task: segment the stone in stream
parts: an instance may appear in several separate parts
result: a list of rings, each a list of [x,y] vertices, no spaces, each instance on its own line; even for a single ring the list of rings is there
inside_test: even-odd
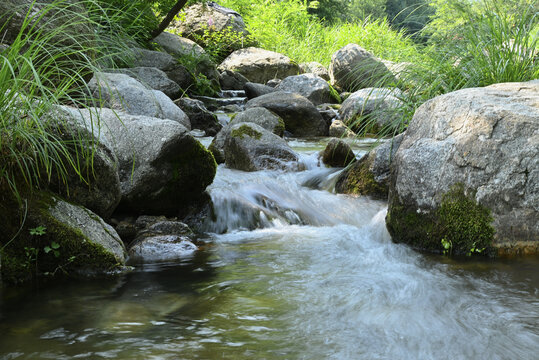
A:
[[[345,137],[348,138],[352,138],[357,137],[357,134],[356,134],[351,130],[340,120],[334,120],[331,124],[329,130],[329,136],[339,138]]]
[[[189,119],[186,114],[163,93],[160,91],[147,89],[143,84],[127,75],[116,73],[96,73],[88,84],[88,87],[93,97],[103,102],[103,106],[116,110],[120,110],[132,115],[141,115],[158,118],[172,120],[177,122],[188,129],[191,127]]]
[[[331,167],[344,167],[353,162],[355,162],[355,155],[351,147],[347,143],[342,140],[333,138],[331,139],[322,153],[322,159],[323,163]]]
[[[205,107],[203,101],[187,98],[181,98],[173,102],[177,105],[186,113],[189,118],[191,124],[191,128],[203,130],[208,136],[214,136],[221,130],[222,126],[218,121],[216,116]]]
[[[211,151],[215,158],[217,163],[225,163],[225,155],[224,151],[225,141],[230,132],[230,127],[235,124],[243,122],[248,122],[256,124],[277,135],[282,137],[284,133],[284,122],[279,116],[264,108],[250,108],[233,116],[229,122],[214,138],[208,149]]]
[[[282,118],[285,124],[286,130],[298,137],[307,136],[325,136],[329,133],[327,124],[313,104],[307,99],[301,95],[281,91],[277,91],[272,93],[264,95],[248,101],[246,105],[246,109],[257,107],[263,107],[273,112]]]
[[[42,191],[34,191],[31,196],[27,196],[27,209],[23,226],[20,232],[20,215],[17,211],[16,199],[8,199],[4,196],[0,208],[4,228],[0,236],[0,243],[5,244],[17,233],[17,239],[2,249],[2,277],[5,282],[14,283],[30,280],[36,271],[38,275],[48,274],[52,275],[62,273],[69,276],[85,276],[102,275],[124,270],[126,251],[123,243],[113,228],[94,213],[83,207],[69,203],[56,195]],[[33,235],[36,229],[42,229],[40,235]],[[35,251],[34,255],[28,255],[30,251]],[[34,260],[28,256],[36,256]]]
[[[95,109],[71,110],[74,116],[81,116],[87,121],[94,121],[94,126],[99,129],[109,141],[118,160],[122,197],[120,204],[121,210],[129,213],[162,214],[179,214],[185,211],[202,197],[206,187],[212,182],[215,175],[216,165],[214,158],[198,141],[191,136],[186,128],[174,121],[143,116],[136,116],[110,110],[110,109]]]
[[[243,90],[245,84],[250,81],[239,73],[234,71],[229,70],[225,70],[220,73],[219,77],[219,81],[222,89],[227,90]]]
[[[301,95],[308,99],[315,105],[320,105],[326,103],[330,103],[333,101],[328,83],[323,79],[313,74],[301,74],[287,77],[281,81],[281,83],[275,87],[275,90],[296,93]]]
[[[244,97],[226,98],[220,98],[205,96],[193,95],[192,98],[202,101],[207,109],[211,111],[216,111],[223,107],[231,105],[236,105],[243,106],[246,100]]]
[[[281,54],[267,50],[253,47],[249,47],[235,51],[224,60],[218,67],[219,71],[231,70],[239,73],[246,77],[250,82],[264,84],[269,80],[276,78],[284,78],[288,76],[299,74],[299,66],[289,58]]]
[[[327,68],[321,64],[317,62],[310,62],[308,63],[300,63],[299,66],[302,73],[311,73],[321,78],[326,81],[330,81],[330,78],[329,73]]]
[[[344,170],[338,177],[335,189],[336,193],[341,193],[357,195],[366,195],[378,199],[387,199],[388,195],[390,168],[392,162],[405,134],[401,134],[379,145],[365,155],[358,161],[350,167]]]
[[[253,99],[257,97],[271,93],[276,91],[276,89],[272,87],[265,85],[257,83],[247,82],[246,84],[245,82],[243,89],[248,99]]]
[[[389,195],[389,205],[386,223],[394,241],[407,243],[415,247],[432,251],[443,251],[442,238],[454,254],[472,252],[493,246],[501,254],[538,253],[539,243],[539,79],[528,82],[497,84],[482,88],[463,89],[431,99],[418,108],[392,161]]]
[[[376,86],[378,87],[397,82],[394,77],[381,60],[377,59],[370,53],[356,44],[348,44],[333,54],[329,68],[329,73],[332,85],[348,91],[353,91],[364,88]]]
[[[230,131],[226,137],[224,149],[226,165],[231,168],[246,171],[256,171],[266,169],[283,170],[288,169],[297,170],[299,167],[297,154],[290,147],[285,140],[260,126],[253,123],[238,123],[230,127]]]

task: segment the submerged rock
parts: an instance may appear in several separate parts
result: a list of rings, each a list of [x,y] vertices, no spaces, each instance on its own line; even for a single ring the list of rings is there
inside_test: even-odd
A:
[[[487,248],[492,245],[498,248],[518,252],[521,247],[538,249],[539,229],[539,105],[539,80],[529,82],[498,84],[482,88],[465,89],[437,97],[425,103],[417,110],[392,163],[392,168],[387,227],[395,241],[408,243],[415,247],[436,251],[442,250],[441,239],[451,246],[453,253],[468,253],[475,249]]]
[[[224,148],[226,165],[231,168],[246,171],[256,171],[266,169],[298,169],[298,156],[282,138],[272,133],[260,126],[253,123],[238,123],[230,127],[230,131],[226,138]]]

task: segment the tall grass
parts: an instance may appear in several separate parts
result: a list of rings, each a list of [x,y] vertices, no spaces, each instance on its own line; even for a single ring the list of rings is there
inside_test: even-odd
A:
[[[92,156],[95,149],[94,139],[73,134],[67,139],[64,135],[67,124],[51,115],[55,106],[62,104],[80,107],[87,103],[85,85],[87,80],[97,68],[95,63],[115,61],[121,53],[125,53],[124,42],[118,40],[118,32],[109,21],[103,8],[96,1],[69,2],[58,0],[48,4],[34,4],[29,8],[14,9],[14,13],[25,14],[20,21],[20,29],[7,49],[0,52],[0,189],[7,190],[18,197],[21,190],[27,191],[45,185],[57,177],[59,181],[66,183],[68,176],[74,174],[84,181],[88,181],[87,173],[92,167]],[[0,34],[6,29],[8,23],[17,19],[4,16],[1,20]]]

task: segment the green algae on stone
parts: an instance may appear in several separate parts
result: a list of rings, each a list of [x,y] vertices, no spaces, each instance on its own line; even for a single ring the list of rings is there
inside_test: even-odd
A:
[[[488,209],[476,203],[472,194],[466,195],[463,184],[455,184],[443,196],[439,207],[430,211],[422,211],[405,205],[398,199],[392,199],[389,205],[386,221],[387,227],[394,241],[406,243],[418,249],[436,252],[443,252],[442,239],[451,244],[451,253],[457,255],[472,254],[476,248],[485,254],[491,254],[495,230],[491,224],[493,219]]]
[[[351,166],[338,181],[336,185],[336,191],[339,193],[358,195],[367,195],[377,199],[387,199],[388,189],[387,184],[379,183],[375,180],[374,175],[369,169],[370,165],[369,158],[367,155]]]
[[[247,136],[255,139],[259,141],[262,136],[262,134],[251,127],[247,125],[243,125],[236,129],[233,129],[230,134],[233,137],[238,137],[242,140],[244,136]]]

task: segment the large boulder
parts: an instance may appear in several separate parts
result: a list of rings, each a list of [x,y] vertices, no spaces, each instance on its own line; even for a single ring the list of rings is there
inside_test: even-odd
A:
[[[342,140],[334,138],[331,139],[322,153],[322,159],[323,163],[331,167],[344,167],[355,161],[355,155],[351,147],[347,143]]]
[[[172,99],[177,99],[181,94],[181,90],[180,86],[169,78],[163,71],[153,67],[133,67],[135,68],[115,69],[106,70],[107,72],[120,73],[127,75],[137,80],[144,85],[149,88],[160,91]]]
[[[224,150],[226,138],[229,137],[230,129],[233,125],[244,122],[253,123],[260,126],[269,131],[281,137],[284,135],[285,126],[283,121],[279,116],[264,108],[255,107],[236,114],[230,121],[227,126],[222,129],[214,138],[208,149],[211,151],[218,163],[225,163],[225,154]]]
[[[96,73],[88,84],[88,87],[93,97],[102,101],[104,106],[116,110],[120,110],[132,115],[141,115],[165,119],[173,120],[190,129],[190,121],[186,114],[176,105],[165,94],[160,91],[148,89],[138,81],[127,75],[114,73]]]
[[[263,107],[273,112],[282,118],[285,124],[285,129],[297,137],[306,136],[324,136],[328,134],[328,128],[327,124],[316,108],[311,102],[301,95],[281,91],[277,91],[272,93],[258,97],[247,102],[246,109],[257,107]]]
[[[454,253],[471,253],[494,245],[500,252],[537,251],[539,247],[539,143],[539,80],[529,82],[497,84],[483,88],[465,89],[437,97],[425,103],[417,110],[392,163],[387,227],[395,241],[408,243],[415,247],[439,252],[443,245]]]
[[[301,63],[299,64],[300,70],[302,73],[311,73],[327,81],[330,81],[330,78],[329,73],[327,68],[321,64],[317,62],[310,62],[308,63]]]
[[[303,74],[286,77],[274,90],[296,93],[301,95],[308,99],[315,105],[319,105],[332,102],[333,100],[330,93],[330,88],[327,82],[323,79],[313,74]]]
[[[177,105],[186,113],[189,118],[191,124],[191,128],[196,129],[204,130],[205,134],[209,136],[214,136],[222,129],[222,125],[218,121],[216,115],[211,112],[207,109],[202,101],[188,98],[181,98],[173,102]]]
[[[334,190],[339,193],[358,195],[367,195],[379,199],[387,199],[388,193],[391,162],[402,141],[404,134],[400,134],[394,138],[379,145],[365,155],[353,165],[342,172],[339,176]]]
[[[65,274],[70,276],[83,275],[101,275],[115,271],[122,270],[125,263],[126,253],[123,243],[113,228],[88,209],[69,203],[52,194],[44,192],[35,192],[27,197],[27,210],[23,210],[25,214],[25,221],[21,230],[20,218],[15,201],[3,199],[0,205],[0,211],[3,221],[3,230],[0,234],[0,244],[4,245],[2,249],[2,280],[9,282],[19,282],[27,280],[36,275],[46,275]],[[8,242],[13,236],[17,236],[16,241]]]
[[[398,88],[391,89],[387,88],[365,88],[352,93],[342,104],[340,111],[340,115],[344,123],[356,131],[367,131],[375,133],[392,124],[395,120],[400,118],[397,112],[399,107],[403,106],[402,93]]]
[[[281,54],[267,50],[253,47],[249,47],[235,51],[230,55],[217,67],[221,71],[229,70],[238,72],[247,78],[251,82],[264,84],[269,80],[275,78],[284,78],[288,76],[299,74],[299,66],[289,58]]]
[[[133,67],[154,67],[166,73],[168,77],[179,85],[183,90],[187,90],[194,85],[194,78],[187,68],[180,64],[178,60],[171,55],[165,52],[155,51],[139,48],[132,49],[133,55]]]
[[[183,10],[181,15],[178,20],[173,21],[169,27],[170,28],[186,37],[196,41],[203,35],[205,31],[214,32],[231,32],[243,35],[248,35],[243,19],[240,14],[231,9],[220,6],[213,2],[196,3]]]
[[[85,157],[92,160],[85,161],[80,158],[80,174],[69,168],[66,181],[54,180],[50,185],[51,189],[61,195],[68,200],[81,205],[89,209],[105,219],[109,218],[119,203],[121,198],[120,182],[118,172],[118,161],[107,138],[90,122],[80,116],[75,116],[71,114],[77,110],[64,107],[57,107],[46,116],[57,125],[62,139],[77,144],[73,154],[74,157]]]
[[[212,182],[216,171],[216,163],[210,152],[188,133],[187,129],[177,122],[163,119],[131,115],[106,109],[88,109],[76,113],[101,125],[101,130],[110,142],[119,162],[119,175],[121,184],[122,198],[119,208],[129,213],[162,214],[178,214],[202,197],[206,187]]]
[[[228,135],[225,141],[225,153],[226,165],[231,168],[246,171],[256,171],[266,169],[272,169],[276,170],[287,169],[298,169],[298,156],[289,146],[284,139],[253,123],[239,123],[232,126]]]
[[[394,83],[395,79],[393,75],[387,68],[382,61],[373,56],[372,54],[356,44],[348,44],[333,54],[329,68],[329,73],[332,85],[348,91],[354,91],[363,88],[376,86],[378,87]]]

